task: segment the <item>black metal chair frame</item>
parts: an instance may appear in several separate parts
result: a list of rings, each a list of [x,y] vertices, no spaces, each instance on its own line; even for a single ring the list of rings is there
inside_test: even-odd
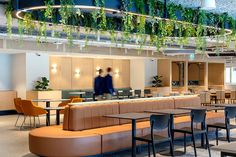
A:
[[[150,147],[151,143],[152,145],[153,156],[156,157],[156,155],[155,144],[159,144],[165,142],[169,142],[170,144],[170,152],[173,157],[174,155],[173,150],[173,146],[171,133],[170,126],[170,115],[151,115],[150,119],[151,127],[151,134],[143,137],[136,137],[136,141],[137,140],[149,143],[148,144],[148,156],[150,157]],[[155,131],[160,131],[165,129],[167,129],[168,134],[167,136],[169,137],[164,137],[156,135],[154,132]],[[162,138],[162,140],[155,139],[157,136]]]
[[[206,144],[209,154],[210,157],[211,157],[211,155],[209,143],[207,132],[206,125],[206,110],[191,110],[191,126],[190,128],[186,127],[185,129],[173,129],[173,140],[174,138],[174,133],[176,132],[185,134],[184,135],[184,152],[186,152],[186,134],[188,134],[192,135],[192,139],[194,150],[195,157],[197,157],[197,154],[195,140],[195,135],[200,135],[204,134],[206,138]],[[194,124],[201,124],[201,129],[198,129],[194,128]]]
[[[236,107],[225,107],[225,111],[224,109],[225,115],[225,123],[219,123],[211,124],[207,125],[207,130],[208,132],[209,128],[215,128],[216,130],[215,135],[216,133],[216,145],[218,145],[219,137],[218,138],[218,133],[219,129],[223,129],[226,130],[226,135],[227,141],[230,143],[231,142],[230,137],[230,129],[232,129],[236,128],[236,125],[231,125],[230,123],[230,119],[234,119],[236,116]]]

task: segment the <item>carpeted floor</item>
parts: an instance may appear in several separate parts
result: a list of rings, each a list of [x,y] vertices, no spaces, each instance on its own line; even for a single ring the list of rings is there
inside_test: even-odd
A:
[[[0,157],[36,157],[35,155],[30,153],[28,147],[28,135],[29,129],[27,129],[19,130],[19,127],[15,127],[14,124],[17,117],[16,115],[13,115],[9,116],[0,116]],[[125,150],[120,152],[110,154],[106,154],[103,156],[112,157],[130,157],[131,155],[131,151],[129,150]],[[182,157],[190,157],[194,155],[193,149],[191,145],[190,147],[190,142],[188,142],[189,146],[187,148],[187,153]],[[204,149],[197,149],[198,156],[201,157],[208,157],[208,151]],[[142,157],[147,156],[147,149],[144,145],[139,153],[137,153],[137,157]],[[182,150],[183,152],[182,142],[177,141],[175,145],[176,150]],[[212,150],[211,153],[212,153],[212,157],[219,157],[220,153]],[[45,117],[41,117],[40,120],[41,121],[41,125],[45,125]],[[210,142],[211,144],[215,144],[215,140],[213,139],[213,135],[209,135],[211,140]],[[221,131],[219,135],[224,136],[225,135],[225,131]],[[232,136],[235,137],[236,135],[236,130],[232,132]],[[55,120],[55,118],[53,115],[52,118],[52,124]],[[220,144],[227,143],[224,141],[220,141],[219,145]],[[198,143],[201,142],[199,138]],[[20,119],[20,122],[22,122],[22,119]],[[163,156],[159,154],[158,154],[158,156]],[[157,147],[158,149],[158,144]]]

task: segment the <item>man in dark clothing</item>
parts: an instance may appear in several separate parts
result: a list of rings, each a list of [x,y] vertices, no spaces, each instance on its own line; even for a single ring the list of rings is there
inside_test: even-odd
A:
[[[105,85],[104,88],[104,93],[107,100],[111,100],[112,98],[112,96],[114,93],[115,92],[113,86],[112,72],[112,68],[108,67],[107,70],[107,74],[104,79],[105,84],[103,85]]]
[[[99,75],[95,78],[94,83],[94,94],[97,100],[102,100],[102,99],[104,92],[104,78],[102,76],[103,70],[101,69],[98,70]]]

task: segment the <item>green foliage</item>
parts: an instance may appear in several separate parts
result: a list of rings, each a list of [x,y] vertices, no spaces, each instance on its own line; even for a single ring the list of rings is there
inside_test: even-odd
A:
[[[49,80],[45,77],[41,77],[40,80],[36,81],[34,87],[35,85],[35,90],[40,91],[46,91],[51,90],[49,87]]]
[[[153,77],[152,83],[152,87],[162,87],[163,86],[162,83],[162,77],[164,76],[159,76],[157,75]]]

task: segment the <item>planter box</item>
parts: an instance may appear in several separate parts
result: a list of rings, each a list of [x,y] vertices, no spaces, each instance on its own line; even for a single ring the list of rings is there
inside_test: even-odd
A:
[[[26,96],[26,97],[28,100],[39,99],[61,99],[62,95],[61,91],[57,90],[56,91],[52,90],[54,91],[27,91]],[[53,101],[50,105],[51,107],[55,107],[59,105],[58,104],[61,102],[54,102],[53,104]],[[39,102],[41,103],[36,103],[34,104],[42,107],[46,107],[46,105],[47,104],[43,103]]]
[[[154,96],[159,94],[163,96],[168,95],[170,94],[171,90],[171,88],[169,87],[147,87],[144,89],[150,89],[152,93]]]

